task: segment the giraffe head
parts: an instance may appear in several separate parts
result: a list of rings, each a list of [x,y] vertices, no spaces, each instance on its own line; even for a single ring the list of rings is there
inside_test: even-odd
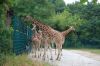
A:
[[[36,25],[34,24],[32,24],[33,26],[32,30],[35,30],[36,29]]]
[[[72,26],[70,26],[70,30],[75,31],[75,28]]]

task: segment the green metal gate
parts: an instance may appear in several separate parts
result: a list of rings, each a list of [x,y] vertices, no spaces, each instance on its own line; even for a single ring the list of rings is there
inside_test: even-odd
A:
[[[13,52],[17,55],[22,53],[26,51],[26,46],[29,45],[31,44],[28,44],[29,41],[31,37],[32,33],[31,28],[30,28],[24,24],[24,23],[19,17],[15,16],[12,18],[13,26],[13,30],[14,28],[13,35]]]

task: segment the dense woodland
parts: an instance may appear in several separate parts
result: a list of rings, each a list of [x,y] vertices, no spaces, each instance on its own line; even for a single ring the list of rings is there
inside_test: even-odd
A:
[[[12,33],[13,31],[12,26],[12,22],[10,22],[13,16],[17,16],[22,17],[29,15],[33,16],[34,18],[39,20],[55,29],[59,31],[63,31],[69,28],[69,26],[74,26],[76,30],[75,31],[71,33],[66,36],[66,40],[64,46],[62,47],[67,48],[100,48],[100,4],[95,2],[98,0],[94,0],[91,2],[86,1],[88,0],[80,0],[80,2],[72,3],[74,4],[69,4],[66,6],[63,0],[0,0],[0,57],[5,55],[6,54],[10,53],[12,48]],[[25,23],[31,27],[31,23],[23,21],[25,22]],[[9,16],[8,14],[8,10],[9,11],[11,12]],[[5,58],[3,56],[0,60]],[[86,2],[87,2],[87,4],[83,4]],[[1,63],[4,61],[0,62]]]

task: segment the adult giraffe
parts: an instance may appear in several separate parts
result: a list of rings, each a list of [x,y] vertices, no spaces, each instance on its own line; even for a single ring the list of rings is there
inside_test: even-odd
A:
[[[62,47],[63,43],[64,45],[65,37],[68,33],[68,31],[72,31],[72,27],[71,26],[70,30],[65,30],[67,31],[60,32],[56,30],[55,30],[49,26],[42,23],[40,23],[42,22],[34,19],[30,16],[26,16],[27,19],[31,21],[32,21],[32,23],[36,25],[42,32],[42,34],[47,36],[48,37],[53,41],[54,41],[55,44],[57,49],[58,49],[58,54],[56,60],[60,60],[61,56]]]

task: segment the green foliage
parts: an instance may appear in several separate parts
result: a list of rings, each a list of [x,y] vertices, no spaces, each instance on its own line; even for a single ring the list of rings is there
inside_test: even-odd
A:
[[[11,28],[7,28],[5,24],[6,20],[5,22],[6,18],[5,20],[5,16],[4,12],[5,14],[4,9],[2,9],[1,12],[0,21],[1,19],[0,24],[0,53],[8,53],[10,51],[11,45]]]
[[[82,4],[86,2],[88,2],[88,0],[80,0],[80,4],[81,2]]]
[[[56,13],[58,13],[61,12],[59,13],[63,12],[64,8],[65,8],[65,4],[63,0],[53,0],[55,1],[54,4]]]
[[[11,29],[9,32],[9,29],[5,29],[4,27],[4,29],[0,28],[1,29],[2,29],[0,33],[0,65],[2,66],[2,64],[4,64],[6,59],[6,55],[11,54],[12,54],[12,46],[11,33]]]
[[[64,9],[65,7],[65,5],[63,1],[59,0],[54,0],[53,2],[46,0],[29,0],[31,1],[27,0],[24,0],[24,2],[21,0],[14,0],[13,7],[14,11],[16,15],[21,16],[31,15],[35,18],[40,20],[41,21],[54,28],[61,31],[65,30],[67,26],[74,26],[76,30],[76,33],[74,33],[68,36],[69,37],[71,38],[68,38],[73,40],[71,40],[66,42],[65,44],[67,44],[69,42],[69,45],[75,47],[85,47],[83,46],[91,47],[95,47],[99,48],[100,47],[98,43],[100,43],[99,40],[100,39],[99,37],[100,29],[99,31],[100,27],[99,26],[100,22],[99,18],[100,18],[99,14],[100,10],[100,5],[98,4],[99,5],[95,4],[94,3],[93,5],[94,1],[86,5],[82,4],[88,1],[86,0],[82,0],[79,2],[74,3],[76,4],[71,4],[66,7],[66,9]],[[63,10],[60,12],[59,12],[60,10],[59,9]],[[97,45],[95,45],[96,42]],[[91,44],[92,42],[93,44]]]
[[[6,57],[4,53],[0,53],[0,66],[4,66],[2,65],[4,64],[6,60],[5,56]]]
[[[80,0],[80,3],[83,4],[86,2],[88,2],[88,0]],[[95,4],[97,3],[97,0],[92,0],[92,3]]]
[[[56,26],[56,28],[58,28],[58,30],[65,30],[67,26],[68,27],[68,26],[74,26],[75,28],[78,28],[80,26],[86,23],[86,20],[81,19],[79,15],[73,15],[66,10],[64,10],[64,12],[58,14],[53,15],[50,19],[52,21],[50,22],[51,24],[54,23],[55,25],[53,25],[53,27]],[[51,22],[52,22],[52,23]]]
[[[99,21],[100,15],[99,11],[100,13],[100,4],[97,4],[89,3],[86,5],[85,5],[78,3],[74,3],[76,4],[69,5],[66,7],[70,10],[68,11],[74,15],[78,14],[79,16],[80,14],[81,19],[83,19],[87,21],[87,22],[79,27],[79,31],[76,33],[80,33],[77,35],[79,35],[79,39],[81,39],[78,41],[81,41],[82,46],[87,47],[89,47],[100,48],[100,30],[97,29],[100,29],[100,25],[99,27],[100,23],[100,19]]]
[[[6,15],[5,17],[6,14],[5,9],[3,5],[0,5],[0,66],[2,66],[3,63],[4,65],[6,58],[6,54],[11,54],[12,46],[12,42],[11,38],[12,32],[11,28],[7,28],[5,24],[6,24]]]
[[[0,0],[0,5],[8,1],[6,0]]]
[[[65,4],[63,0],[55,0],[55,4],[54,2],[55,6],[56,7],[65,7]]]
[[[38,19],[42,19],[43,21],[44,18],[48,18],[52,13],[53,15],[54,9],[54,7],[52,3],[47,0],[38,0],[40,1],[36,0],[29,0],[31,1],[27,0],[22,0],[24,1],[20,0],[15,0],[14,5],[14,7],[13,7],[16,14],[16,15],[21,16],[31,15],[36,18]]]
[[[97,2],[97,0],[92,0],[92,1],[95,5]]]

